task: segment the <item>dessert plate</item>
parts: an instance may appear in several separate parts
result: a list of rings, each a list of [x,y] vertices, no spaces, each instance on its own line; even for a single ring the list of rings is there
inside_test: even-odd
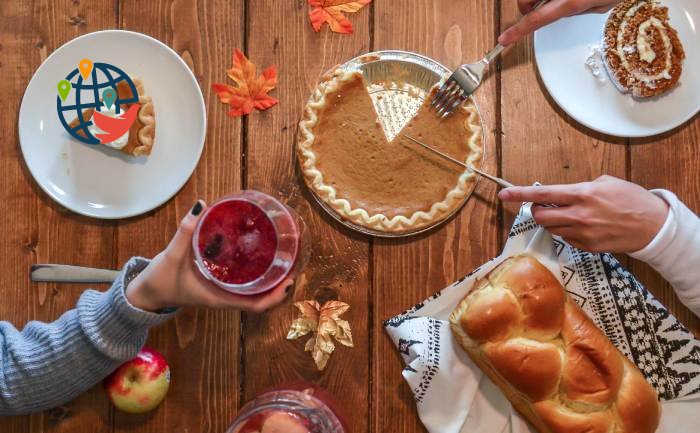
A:
[[[368,53],[349,60],[339,67],[347,71],[361,71],[380,122],[388,140],[392,140],[417,113],[428,93],[435,84],[450,76],[451,71],[439,63],[427,57],[415,53],[395,50],[388,50]],[[346,220],[322,199],[317,196],[313,188],[308,188],[320,206],[339,222],[352,230],[376,237],[395,238],[411,236],[428,231],[451,219],[463,206],[469,198],[479,180],[477,176],[470,191],[448,216],[429,225],[410,231],[396,233],[376,230]],[[482,161],[486,159],[487,147],[486,139],[482,129],[482,144],[483,148]],[[479,117],[484,121],[479,112]]]
[[[160,41],[139,33],[117,30],[107,30],[88,34],[70,41],[53,52],[38,68],[26,89],[19,113],[19,135],[21,151],[31,174],[42,189],[61,205],[79,214],[102,219],[126,218],[144,213],[159,206],[174,196],[190,177],[200,158],[206,133],[206,114],[203,96],[195,77],[181,58],[171,49]],[[155,109],[156,125],[155,141],[151,155],[147,157],[132,157],[102,145],[85,144],[71,137],[61,124],[56,109],[57,83],[78,66],[78,62],[84,58],[116,65],[131,77],[139,78],[144,84],[146,93],[152,97]]]
[[[659,134],[677,127],[695,116],[700,110],[700,22],[700,3],[696,0],[662,1],[669,9],[671,25],[677,30],[686,54],[679,86],[664,95],[646,100],[633,99],[630,95],[620,93],[610,79],[601,63],[601,78],[596,77],[585,64],[594,47],[600,47],[607,14],[590,14],[566,18],[537,31],[534,37],[535,58],[540,75],[547,90],[559,106],[568,114],[586,127],[607,134],[623,137],[645,137]]]

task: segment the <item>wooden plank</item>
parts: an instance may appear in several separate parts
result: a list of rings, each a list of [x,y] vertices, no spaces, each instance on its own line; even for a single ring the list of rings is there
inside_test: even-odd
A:
[[[79,35],[116,22],[115,5],[108,2],[87,6],[66,0],[53,2],[3,2],[0,6],[0,69],[3,79],[0,85],[0,99],[4,103],[0,121],[4,132],[0,164],[3,175],[3,187],[0,193],[2,208],[0,219],[3,241],[0,247],[0,265],[8,271],[0,275],[0,286],[3,290],[3,301],[0,305],[0,319],[9,321],[20,329],[30,320],[53,321],[67,310],[72,308],[85,287],[77,285],[31,284],[28,277],[29,265],[36,263],[70,263],[99,267],[112,267],[114,259],[112,252],[113,225],[74,215],[56,203],[43,192],[32,178],[21,155],[17,134],[17,116],[24,91],[36,69],[51,52],[69,40]],[[109,414],[109,407],[101,391],[97,388],[62,407],[32,416],[2,419],[2,432],[99,432],[110,430],[102,421]]]
[[[247,315],[245,326],[245,374],[243,388],[245,400],[249,400],[264,390],[284,382],[303,380],[319,384],[340,398],[344,407],[351,411],[349,419],[351,431],[359,433],[368,431],[368,242],[331,220],[309,195],[297,173],[294,148],[297,125],[306,102],[320,75],[329,68],[367,50],[369,45],[369,7],[349,16],[356,32],[352,35],[333,34],[326,27],[317,35],[309,24],[307,2],[271,2],[249,1],[248,53],[252,61],[260,67],[277,64],[280,72],[279,86],[272,94],[280,100],[280,104],[263,113],[258,112],[248,116],[247,139],[247,187],[269,193],[281,199],[299,212],[308,225],[312,240],[312,257],[301,283],[294,293],[294,300],[336,297],[352,306],[346,315],[352,326],[355,345],[353,349],[338,347],[324,372],[317,372],[310,355],[302,350],[306,340],[291,342],[285,340],[288,328],[296,313],[291,300],[264,315]]]
[[[146,2],[130,0],[123,0],[121,4],[121,27],[146,33],[168,44],[184,59],[198,79],[207,103],[208,130],[204,153],[193,176],[177,196],[164,206],[147,215],[119,223],[118,231],[118,256],[120,265],[132,255],[153,256],[165,246],[175,231],[180,220],[199,198],[210,201],[241,188],[240,145],[241,122],[226,116],[226,107],[220,103],[210,88],[213,83],[226,81],[225,70],[230,67],[232,49],[243,43],[243,3],[220,0],[208,2],[159,0]],[[155,413],[139,416],[116,413],[114,419],[114,431],[143,432],[180,431],[201,432],[224,432],[234,416],[238,401],[239,312],[233,311],[216,311],[200,309],[185,309],[170,323],[153,331],[147,344],[163,352],[171,366],[173,378],[168,397]]]
[[[372,356],[373,431],[411,432],[424,431],[417,416],[411,390],[404,382],[401,373],[403,366],[399,355],[385,334],[382,322],[438,291],[492,257],[496,254],[498,229],[494,185],[480,181],[475,192],[466,205],[454,219],[440,228],[418,237],[399,241],[374,240],[372,277],[374,310]],[[376,2],[374,17],[374,49],[399,49],[417,52],[433,58],[451,68],[479,58],[495,44],[495,21],[494,2],[489,0],[397,0],[390,2]],[[476,100],[482,114],[486,137],[487,149],[484,169],[495,173],[497,165],[497,140],[496,91],[497,73],[490,76],[476,94]]]
[[[625,178],[625,140],[597,133],[580,125],[557,106],[540,81],[535,62],[532,37],[528,37],[504,53],[502,57],[502,76],[501,107],[503,120],[502,173],[505,178],[516,184],[530,184],[537,181],[547,184],[558,183],[572,183],[592,180],[604,174]],[[501,1],[502,31],[515,22],[520,16],[515,1]],[[505,229],[509,229],[518,206],[507,205],[505,217]]]
[[[700,168],[700,119],[696,116],[694,120],[673,131],[662,136],[649,139],[631,139],[631,180],[647,188],[663,188],[674,192],[695,213],[700,213],[700,186],[696,174]],[[671,286],[647,265],[638,261],[632,261],[631,270],[659,300],[667,306],[671,312],[700,338],[700,319],[681,304]]]

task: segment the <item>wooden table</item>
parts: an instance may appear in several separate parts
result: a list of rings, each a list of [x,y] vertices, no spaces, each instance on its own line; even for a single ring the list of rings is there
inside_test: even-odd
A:
[[[184,310],[173,321],[152,332],[148,344],[161,350],[170,361],[174,377],[169,395],[160,409],[144,417],[115,412],[99,387],[60,408],[36,415],[0,420],[0,432],[224,432],[240,405],[265,389],[284,381],[302,379],[316,382],[335,393],[351,413],[352,432],[422,432],[410,391],[401,379],[401,360],[383,331],[382,321],[423,299],[498,253],[516,208],[500,206],[494,185],[481,181],[475,194],[456,218],[438,230],[411,239],[397,241],[370,239],[343,229],[314,204],[300,182],[293,155],[296,127],[304,104],[319,75],[333,65],[374,49],[403,49],[425,54],[450,67],[478,58],[494,44],[497,34],[518,16],[514,0],[378,0],[351,17],[355,30],[353,36],[311,31],[305,0],[192,1],[188,0],[0,1],[0,86],[2,141],[0,203],[0,256],[1,318],[22,327],[27,320],[53,320],[74,305],[84,286],[29,283],[28,266],[38,262],[70,263],[115,269],[133,255],[153,255],[165,246],[180,220],[199,197],[209,201],[242,187],[262,190],[281,198],[299,211],[311,227],[314,239],[312,260],[294,299],[337,297],[349,303],[356,348],[338,348],[325,372],[317,372],[302,343],[285,341],[286,330],[295,314],[290,301],[266,315],[240,314],[235,311]],[[198,78],[207,103],[208,133],[204,154],[192,178],[173,200],[145,216],[116,222],[100,221],[76,216],[57,205],[36,186],[21,157],[17,136],[17,115],[23,92],[37,66],[56,48],[80,34],[111,28],[129,29],[157,37],[179,53]],[[591,132],[567,117],[544,92],[534,66],[530,40],[505,53],[502,63],[476,95],[486,126],[488,151],[485,169],[521,184],[539,180],[545,183],[586,181],[605,173],[676,192],[695,212],[700,211],[700,121],[698,117],[675,131],[651,139],[624,140]],[[259,66],[279,65],[278,107],[240,119],[230,118],[211,90],[211,83],[224,81],[234,47],[242,48]],[[690,328],[700,333],[700,321],[680,304],[670,287],[645,265],[630,260],[631,270]]]

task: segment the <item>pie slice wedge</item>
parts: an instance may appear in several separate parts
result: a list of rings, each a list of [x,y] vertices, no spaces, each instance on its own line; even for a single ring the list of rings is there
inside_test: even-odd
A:
[[[429,104],[436,89],[431,91],[416,114],[393,140],[387,139],[361,73],[344,71],[337,68],[323,78],[308,102],[300,124],[297,151],[304,179],[317,196],[345,220],[373,230],[389,233],[403,233],[416,231],[439,222],[450,216],[473,190],[475,178],[474,174],[405,138],[403,134],[409,135],[454,158],[479,167],[483,152],[481,119],[471,99],[446,119],[440,119]]]
[[[128,138],[122,148],[116,145],[105,144],[114,149],[133,156],[145,156],[150,155],[155,139],[155,116],[154,105],[150,96],[146,95],[142,81],[138,79],[132,79],[138,94],[138,102],[140,106],[134,122],[128,132]],[[126,99],[133,98],[133,94],[130,87],[126,81],[120,81],[116,86],[118,99]],[[88,120],[92,119],[95,108],[90,108],[82,111],[83,119]],[[120,112],[126,113],[132,104],[120,104]],[[68,125],[72,128],[76,127],[80,123],[77,117]],[[82,129],[77,132],[80,136],[86,136]]]

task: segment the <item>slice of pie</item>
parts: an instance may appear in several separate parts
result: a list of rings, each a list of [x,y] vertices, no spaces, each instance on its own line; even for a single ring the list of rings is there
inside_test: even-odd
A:
[[[362,76],[361,72],[347,72],[338,68],[324,78],[310,99],[300,124],[297,151],[305,181],[310,188],[341,217],[354,223],[374,230],[392,233],[412,232],[443,220],[455,212],[474,188],[474,174],[405,138],[403,134],[411,136],[452,157],[478,167],[481,161],[483,149],[481,119],[471,99],[446,119],[440,119],[429,104],[436,89],[432,90],[415,116],[392,141],[387,139]]]
[[[685,56],[683,47],[676,31],[669,23],[668,8],[660,6],[653,0],[625,0],[613,9],[607,21],[604,34],[603,59],[610,76],[618,89],[624,93],[631,92],[634,97],[643,98],[658,96],[675,87],[679,81]]]
[[[112,142],[103,144],[107,146],[133,156],[150,155],[155,137],[155,119],[154,108],[151,97],[145,94],[143,83],[138,79],[132,79],[138,94],[138,102],[140,107],[134,121],[127,134]],[[120,81],[116,86],[118,99],[129,99],[135,97],[126,81]],[[93,118],[94,108],[82,110],[83,119],[90,122]],[[103,132],[92,123],[88,128],[93,136]],[[111,117],[116,116],[114,106],[112,110],[102,109],[101,113]],[[127,113],[132,104],[120,104],[120,113]],[[80,123],[77,117],[69,125],[72,129]],[[82,130],[78,130],[77,134],[85,137],[86,133]]]

